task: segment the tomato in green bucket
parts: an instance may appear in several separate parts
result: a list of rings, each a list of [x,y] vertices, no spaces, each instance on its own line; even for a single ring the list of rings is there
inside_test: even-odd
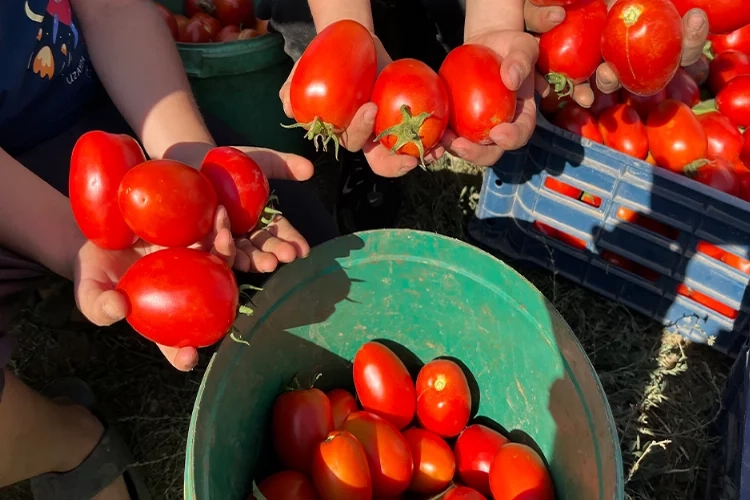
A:
[[[209,364],[196,399],[187,443],[184,485],[186,500],[246,500],[254,482],[273,472],[270,449],[270,415],[273,402],[292,378],[327,391],[338,386],[352,390],[351,361],[361,344],[376,339],[391,345],[415,375],[421,364],[443,355],[459,359],[470,371],[476,417],[501,424],[513,440],[528,444],[541,452],[549,466],[558,500],[623,500],[624,482],[619,442],[610,407],[594,369],[567,323],[532,284],[498,259],[464,242],[427,232],[388,229],[343,236],[315,248],[308,257],[281,268],[254,298],[254,315],[237,319],[235,339],[226,338]]]

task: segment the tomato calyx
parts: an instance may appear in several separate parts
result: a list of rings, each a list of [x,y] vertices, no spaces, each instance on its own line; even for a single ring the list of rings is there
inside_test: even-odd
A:
[[[547,82],[551,85],[560,98],[572,95],[575,87],[574,81],[562,74],[553,72],[546,75]]]
[[[715,55],[712,49],[712,42],[709,40],[707,40],[704,45],[703,49],[702,50],[702,54],[706,57],[709,62],[713,60],[715,57]]]
[[[701,159],[695,160],[689,163],[683,167],[683,171],[684,175],[690,178],[695,177],[700,169],[708,165],[713,166],[717,162],[702,158]]]
[[[215,15],[216,11],[216,7],[211,0],[198,0],[198,4],[202,11],[212,16]]]
[[[238,286],[240,297],[247,299],[247,303],[252,304],[252,297],[247,290],[260,291],[264,289],[248,284]],[[249,342],[240,338],[239,339],[240,331],[233,325],[230,330],[229,337],[235,342],[244,344],[250,346]],[[238,308],[238,313],[246,316],[250,316],[255,312],[252,308],[246,305],[240,304]]]
[[[254,496],[255,500],[267,500],[266,498],[259,489],[255,481],[253,481],[252,486],[252,495]]]
[[[277,201],[278,203],[278,197],[272,192],[264,209],[261,214],[261,218],[258,225],[257,229],[264,229],[271,225],[275,220],[277,216],[282,214],[282,212],[274,207]]]
[[[708,99],[710,100],[703,101],[699,103],[692,108],[693,113],[697,116],[717,111],[717,107],[714,99]]]
[[[420,165],[424,170],[426,167],[424,157],[424,147],[419,133],[420,129],[424,122],[432,116],[433,113],[423,112],[415,116],[413,116],[408,106],[404,104],[400,109],[402,119],[400,123],[392,126],[382,131],[373,141],[378,142],[383,138],[389,135],[396,136],[396,143],[391,147],[391,151],[395,153],[404,146],[412,142],[418,150],[420,157]]]
[[[338,161],[338,155],[340,147],[340,141],[336,131],[336,127],[332,124],[323,121],[320,117],[316,116],[310,123],[296,123],[289,125],[281,124],[282,127],[287,129],[298,128],[302,128],[306,130],[305,138],[314,142],[316,152],[319,151],[320,144],[322,144],[323,151],[326,152],[329,141],[334,141],[335,157]]]

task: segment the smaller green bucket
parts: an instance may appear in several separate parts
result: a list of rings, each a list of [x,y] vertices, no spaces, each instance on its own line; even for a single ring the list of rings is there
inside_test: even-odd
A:
[[[430,233],[406,230],[380,230],[340,237],[315,248],[308,257],[282,268],[254,298],[255,314],[238,320],[239,338],[250,345],[226,338],[206,371],[195,403],[187,444],[184,485],[186,500],[246,500],[254,478],[264,473],[269,460],[263,449],[269,445],[270,411],[275,399],[293,375],[304,381],[322,374],[315,386],[325,390],[338,386],[351,388],[351,360],[362,342],[379,339],[403,346],[409,368],[417,371],[420,363],[443,355],[461,359],[476,380],[478,416],[490,418],[506,428],[513,438],[537,446],[548,462],[559,500],[621,500],[625,497],[622,464],[616,428],[598,377],[569,326],[536,288],[504,263],[466,243]]]

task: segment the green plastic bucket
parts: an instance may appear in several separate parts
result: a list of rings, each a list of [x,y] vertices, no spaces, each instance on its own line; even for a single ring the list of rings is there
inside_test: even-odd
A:
[[[337,386],[351,387],[350,361],[362,342],[377,339],[395,341],[423,362],[445,354],[460,359],[472,373],[479,389],[478,415],[491,418],[511,432],[512,437],[535,444],[549,463],[559,500],[620,500],[624,498],[622,463],[615,423],[596,373],[568,325],[535,287],[499,260],[468,244],[435,234],[406,230],[379,230],[341,237],[315,248],[308,257],[282,268],[254,298],[255,315],[239,319],[236,325],[245,344],[227,337],[209,364],[196,399],[187,444],[184,483],[186,500],[245,500],[257,475],[262,475],[269,460],[262,449],[269,441],[269,415],[274,399],[293,376],[309,380],[322,373],[315,386],[325,390]],[[418,361],[405,358],[411,369],[418,369]]]
[[[279,125],[294,123],[285,115],[278,93],[293,67],[293,62],[284,51],[284,41],[280,34],[271,33],[252,39],[222,43],[200,44],[177,43],[178,49],[193,92],[200,109],[220,118],[235,130],[245,136],[249,145],[262,147],[309,156],[313,151],[311,143],[304,138],[304,133],[298,129],[285,129]],[[182,0],[159,0],[160,3],[176,13],[182,12]]]

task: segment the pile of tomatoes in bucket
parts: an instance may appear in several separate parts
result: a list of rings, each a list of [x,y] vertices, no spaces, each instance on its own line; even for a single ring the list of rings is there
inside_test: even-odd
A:
[[[540,53],[537,68],[553,86],[553,91],[541,102],[541,112],[554,124],[573,133],[659,167],[681,174],[733,196],[750,201],[750,136],[745,130],[750,124],[750,11],[743,2],[698,2],[691,0],[618,0],[608,12],[605,0],[575,0],[567,2],[565,20],[550,31],[539,36]],[[697,62],[685,68],[680,67],[683,37],[681,16],[692,7],[703,7],[708,14],[710,37],[703,54]],[[614,93],[604,94],[596,88],[595,71],[603,59],[608,63],[620,80],[623,88]],[[574,102],[571,96],[576,86],[589,80],[594,91],[594,103],[588,110]]]
[[[326,393],[314,388],[289,390],[277,397],[271,414],[273,447],[282,469],[253,484],[253,493],[248,500],[324,500],[417,499],[440,498],[444,500],[553,500],[555,496],[552,480],[541,456],[529,446],[512,442],[497,430],[478,423],[469,423],[472,416],[472,394],[466,374],[457,362],[444,358],[433,359],[420,369],[415,383],[403,362],[391,349],[379,342],[367,342],[360,347],[353,360],[353,380],[357,398],[345,389],[333,389]]]
[[[147,160],[138,142],[130,136],[94,131],[81,135],[72,152],[69,182],[69,197],[75,219],[83,235],[101,249],[125,252],[132,261],[115,288],[125,295],[129,304],[128,323],[141,335],[162,345],[174,347],[206,347],[222,339],[230,330],[238,312],[249,313],[248,309],[238,304],[241,290],[229,265],[219,257],[204,250],[212,246],[216,224],[217,211],[220,204],[227,210],[233,235],[244,235],[268,221],[263,215],[277,213],[268,205],[272,200],[268,180],[258,165],[242,151],[231,147],[219,147],[209,151],[198,169],[174,160]]]
[[[184,0],[183,14],[174,14],[161,4],[153,3],[163,18],[175,41],[182,43],[219,43],[251,39],[268,33],[266,21],[257,20],[254,13],[254,5],[253,0]]]

